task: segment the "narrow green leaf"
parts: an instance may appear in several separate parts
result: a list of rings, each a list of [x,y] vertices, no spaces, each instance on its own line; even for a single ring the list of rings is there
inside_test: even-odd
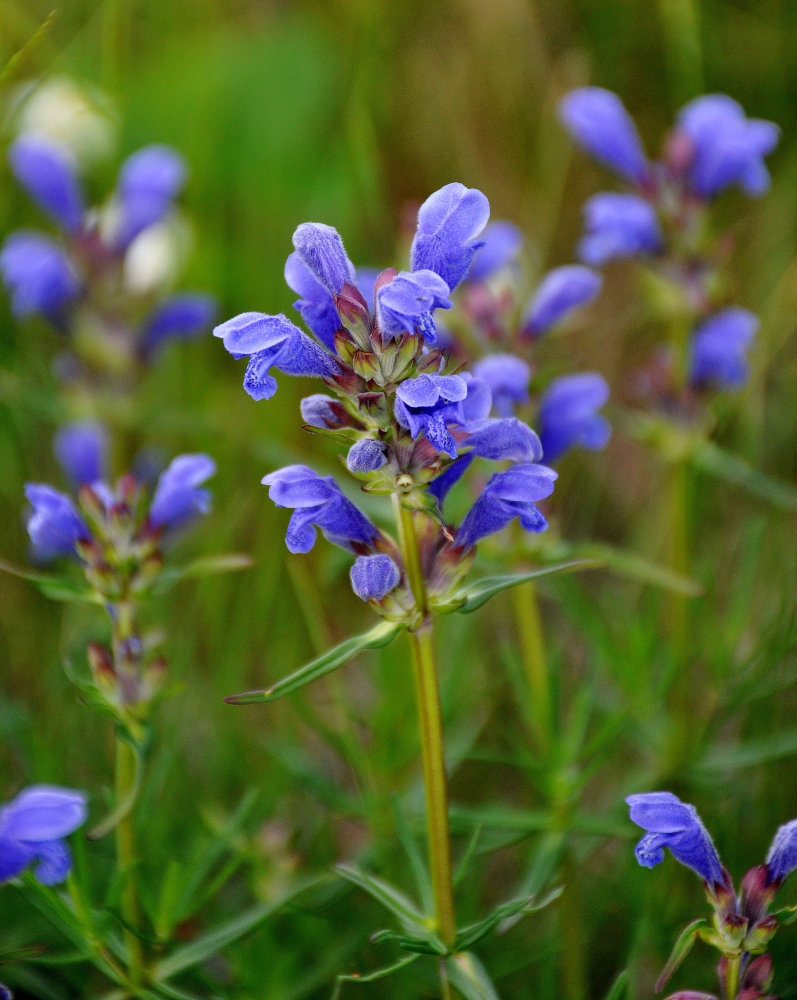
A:
[[[411,936],[402,934],[386,929],[374,933],[371,937],[371,942],[379,944],[388,942],[394,943],[403,950],[409,951],[418,954],[444,956],[448,950],[444,944],[431,932],[423,936]]]
[[[46,596],[51,599],[69,602],[95,604],[102,604],[102,598],[90,590],[85,589],[85,585],[53,574],[46,574],[28,570],[0,560],[0,570],[32,583]]]
[[[378,878],[368,875],[351,865],[341,864],[334,869],[341,877],[362,889],[393,913],[401,922],[405,929],[410,933],[427,930],[427,924],[423,915],[404,894],[392,886]]]
[[[264,690],[246,692],[224,698],[225,703],[236,705],[252,704],[270,702],[299,689],[316,679],[325,675],[345,664],[361,651],[386,645],[392,641],[406,626],[402,623],[383,621],[367,632],[358,636],[350,637],[293,673]]]
[[[797,921],[797,905],[784,907],[774,913],[775,916],[780,924],[785,926]]]
[[[461,953],[448,958],[446,965],[451,982],[466,1000],[500,1000],[496,990],[480,961],[473,953]]]
[[[689,596],[700,596],[704,590],[700,583],[635,553],[605,545],[574,546],[573,554],[596,560],[610,571],[631,580],[656,586]]]
[[[520,914],[530,913],[542,909],[559,896],[562,891],[561,887],[557,887],[542,898],[539,902],[535,902],[535,896],[525,896],[511,900],[499,905],[483,919],[459,931],[456,938],[454,951],[466,951],[493,931],[502,922]]]
[[[248,555],[235,553],[225,555],[201,558],[183,567],[166,570],[160,573],[154,589],[156,593],[163,593],[182,580],[242,570],[249,568],[253,565],[253,560]]]
[[[628,982],[629,976],[627,970],[623,970],[617,977],[611,987],[605,999],[606,1000],[621,1000],[627,993]]]
[[[474,611],[481,607],[495,595],[505,590],[536,579],[553,574],[600,567],[600,561],[595,559],[580,559],[552,565],[525,573],[485,578],[454,596],[447,604],[459,613],[466,614]]]
[[[692,464],[697,468],[742,488],[751,494],[767,501],[775,506],[791,511],[797,510],[797,489],[789,484],[778,481],[760,472],[739,457],[726,452],[710,441],[703,441],[694,450],[691,455]]]
[[[708,924],[705,918],[699,918],[686,927],[681,933],[657,982],[655,988],[656,992],[661,991],[674,973],[691,951],[697,939],[700,929]]]
[[[187,969],[200,964],[230,944],[255,930],[258,926],[288,903],[293,898],[317,881],[311,880],[298,885],[282,898],[266,903],[257,904],[219,927],[204,934],[188,944],[172,952],[154,966],[151,976],[153,982],[158,983],[168,979]]]
[[[343,982],[368,983],[377,981],[398,972],[417,961],[421,956],[417,954],[413,954],[403,958],[391,966],[380,969],[368,974],[341,974],[336,977],[335,988],[329,1000],[339,1000]]]

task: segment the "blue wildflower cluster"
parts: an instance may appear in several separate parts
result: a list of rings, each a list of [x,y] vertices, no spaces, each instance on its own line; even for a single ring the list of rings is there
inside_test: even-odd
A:
[[[723,957],[718,968],[723,998],[743,997],[747,1000],[762,1000],[767,996],[772,978],[772,959],[765,953],[779,925],[778,915],[770,913],[770,906],[787,876],[797,868],[797,819],[778,828],[764,864],[750,869],[743,878],[737,895],[730,875],[722,864],[709,834],[693,806],[682,802],[671,792],[651,792],[627,797],[631,820],[647,832],[635,847],[636,858],[642,866],[652,868],[663,861],[665,847],[680,862],[693,870],[703,879],[709,901],[715,912],[713,928],[704,927],[705,921],[700,921],[691,928],[692,943],[698,935],[720,951]],[[661,987],[685,954],[681,952],[675,963],[671,960],[657,987]],[[672,995],[683,999],[698,995],[686,992]]]
[[[543,452],[537,433],[509,413],[491,417],[494,402],[505,411],[501,387],[478,371],[451,370],[438,341],[437,311],[451,308],[451,295],[487,243],[481,237],[490,212],[484,194],[452,182],[430,196],[420,208],[408,271],[387,270],[359,281],[338,233],[329,226],[309,222],[298,227],[284,273],[289,284],[301,297],[294,305],[315,337],[308,336],[283,315],[244,313],[218,326],[214,331],[235,358],[249,357],[243,387],[256,400],[272,397],[277,387],[272,371],[319,378],[334,395],[318,393],[303,399],[300,411],[307,426],[347,444],[346,466],[368,492],[394,495],[404,508],[429,512],[419,532],[422,564],[431,607],[444,607],[454,584],[468,568],[476,543],[517,518],[527,531],[542,531],[547,522],[535,504],[551,494],[556,473],[539,463]],[[286,540],[291,552],[308,552],[319,528],[326,538],[356,555],[351,575],[354,591],[388,617],[405,620],[415,611],[398,543],[374,524],[344,495],[331,476],[321,476],[305,465],[291,465],[263,478],[274,504],[293,509]],[[458,529],[444,523],[441,508],[448,492],[475,458],[512,464],[491,477]]]
[[[118,375],[153,357],[169,339],[190,337],[206,330],[213,321],[216,306],[213,297],[200,293],[165,294],[168,277],[164,274],[151,274],[159,225],[168,220],[185,181],[186,169],[182,158],[170,147],[154,145],[139,150],[122,164],[114,194],[103,209],[89,208],[75,167],[68,153],[52,141],[31,133],[20,136],[10,147],[9,160],[14,175],[40,209],[59,227],[58,237],[27,229],[10,233],[0,251],[0,275],[11,298],[13,312],[18,318],[40,315],[61,332],[74,335],[72,345],[81,360],[85,374],[95,369]],[[145,276],[139,264],[143,257],[147,259]]]
[[[163,471],[152,489],[146,480],[128,473],[110,485],[105,478],[107,438],[100,425],[86,423],[63,426],[54,440],[55,456],[77,494],[77,499],[45,483],[27,483],[24,493],[31,506],[26,525],[36,559],[43,561],[69,556],[78,560],[89,588],[88,598],[109,610],[113,639],[110,651],[93,642],[89,647],[89,662],[102,700],[122,717],[144,711],[161,687],[164,675],[164,661],[155,655],[154,642],[142,640],[136,621],[136,601],[152,588],[163,568],[162,548],[181,527],[210,509],[210,493],[201,485],[215,472],[215,463],[205,454],[180,455]]]
[[[707,240],[706,214],[715,198],[735,186],[751,197],[759,197],[768,190],[770,179],[764,159],[777,145],[780,130],[771,122],[747,118],[739,104],[724,94],[710,94],[695,99],[680,110],[660,161],[648,160],[635,125],[618,96],[600,87],[583,87],[570,92],[560,104],[560,119],[579,145],[633,188],[633,193],[598,193],[584,205],[585,234],[578,247],[579,257],[595,268],[623,258],[640,258],[680,286],[694,322],[685,367],[686,382],[694,392],[708,387],[738,389],[748,378],[747,352],[758,325],[757,317],[745,309],[728,307],[716,288],[720,253]]]

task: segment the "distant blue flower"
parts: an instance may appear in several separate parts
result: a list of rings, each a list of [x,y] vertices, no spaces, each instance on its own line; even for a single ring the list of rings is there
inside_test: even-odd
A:
[[[346,254],[341,238],[333,227],[319,223],[303,223],[297,227],[293,235],[293,243],[299,257],[314,276],[331,295],[338,295],[345,283],[354,281],[354,269]]]
[[[657,216],[653,207],[641,198],[631,194],[602,193],[592,197],[585,203],[584,210],[586,234],[579,244],[578,255],[584,262],[593,266],[601,266],[614,259],[656,253],[662,248],[662,236]]]
[[[292,553],[306,553],[312,549],[316,538],[315,524],[330,542],[350,551],[370,548],[378,535],[378,530],[358,508],[344,496],[331,476],[322,477],[305,465],[291,465],[275,471],[262,479],[262,484],[269,486],[269,497],[276,506],[294,509],[286,535],[286,545]]]
[[[76,233],[81,227],[84,210],[83,195],[71,162],[67,155],[60,147],[37,135],[27,134],[19,137],[10,147],[9,160],[15,176],[39,206],[70,234]]]
[[[24,790],[14,799],[0,809],[0,883],[20,875],[31,863],[36,862],[34,876],[43,885],[54,885],[65,881],[71,867],[71,854],[64,838],[84,824],[87,814],[85,794],[74,790],[44,785],[34,785]]]
[[[731,388],[740,388],[748,379],[748,367],[746,351],[759,326],[759,321],[755,314],[741,308],[728,308],[711,316],[694,331],[691,348],[690,380],[695,385],[710,383]]]
[[[417,438],[422,431],[431,445],[437,450],[455,458],[457,453],[457,444],[447,427],[450,422],[462,424],[465,420],[461,404],[468,394],[468,383],[460,376],[444,376],[433,374],[424,374],[415,378],[407,379],[400,384],[396,392],[394,411],[399,422],[409,430],[412,437]]]
[[[181,293],[168,297],[158,304],[142,326],[140,337],[140,349],[145,356],[151,357],[154,351],[160,348],[165,340],[173,338],[187,338],[201,334],[212,324],[217,311],[216,301],[211,295],[200,293]]]
[[[45,560],[73,554],[75,550],[75,544],[80,540],[88,540],[91,536],[89,530],[77,511],[70,497],[46,484],[28,483],[25,487],[25,495],[32,506],[33,510],[27,522],[27,529],[37,557]]]
[[[766,862],[769,872],[769,881],[775,881],[782,882],[797,866],[797,818],[781,826],[777,831],[769,851]]]
[[[184,159],[173,148],[161,145],[151,145],[138,150],[123,163],[118,180],[118,195],[120,211],[119,240],[122,246],[127,246],[139,233],[162,220],[170,211],[174,200],[182,189],[187,174]]]
[[[564,97],[559,108],[560,118],[575,140],[592,156],[633,183],[641,184],[648,174],[648,165],[635,124],[619,98],[613,93],[600,87],[584,87],[573,90]]]
[[[292,290],[302,297],[293,304],[313,334],[330,350],[334,350],[334,336],[342,324],[332,294],[315,276],[295,250],[286,260],[284,274],[286,282]]]
[[[43,314],[56,325],[64,308],[79,295],[80,284],[70,260],[60,247],[52,240],[35,232],[22,230],[12,233],[7,238],[0,252],[0,272],[12,299],[12,307],[16,316],[21,317],[33,314]]]
[[[747,119],[741,105],[724,94],[711,94],[693,100],[680,111],[677,121],[679,129],[689,137],[693,146],[693,155],[689,171],[692,187],[700,197],[710,199],[729,186],[740,185],[750,197],[760,196],[768,190],[771,178],[762,159],[776,147],[780,133],[778,127],[771,122],[755,119]]]
[[[549,462],[553,462],[571,447],[577,446],[597,451],[605,446],[611,434],[611,426],[605,418],[596,412],[609,399],[609,388],[604,378],[596,373],[581,373],[562,377],[552,381],[541,398],[538,416],[538,423],[544,458]]]
[[[724,883],[722,866],[710,836],[701,821],[694,806],[683,803],[671,792],[652,792],[627,796],[626,801],[630,807],[630,817],[633,822],[649,832],[638,843],[635,850],[636,857],[641,866],[652,868],[664,860],[664,847],[669,848],[674,857],[683,864],[691,868],[711,886]]]
[[[352,445],[347,454],[346,463],[348,470],[356,474],[363,474],[375,471],[387,463],[384,444],[371,438],[364,438]]]
[[[531,369],[527,363],[514,355],[504,354],[493,354],[486,356],[475,363],[472,367],[473,374],[488,384],[492,397],[492,402],[496,412],[503,417],[511,417],[517,405],[523,405],[529,401],[528,389],[531,376]]]
[[[108,448],[107,434],[100,424],[93,422],[81,422],[66,425],[59,429],[54,439],[53,448],[58,463],[74,486],[78,488],[84,484],[91,484],[103,478]]]
[[[236,358],[251,355],[243,384],[248,394],[257,400],[271,398],[277,390],[276,380],[268,373],[273,366],[286,374],[324,377],[333,375],[340,369],[334,359],[322,348],[301,331],[282,314],[274,316],[255,312],[247,312],[239,315],[216,327],[212,334],[222,339],[226,349]]]
[[[528,308],[523,327],[524,332],[534,336],[539,336],[565,317],[570,311],[593,301],[599,294],[603,283],[601,275],[589,268],[579,265],[569,265],[556,268],[547,273],[540,284]]]
[[[528,425],[515,418],[491,419],[466,424],[467,436],[460,442],[460,446],[470,448],[473,455],[495,461],[508,460],[515,462],[537,462],[542,457],[543,451],[539,437]]]
[[[455,544],[467,549],[476,544],[481,538],[501,530],[517,517],[522,527],[528,531],[539,532],[547,527],[546,519],[535,505],[535,502],[550,496],[557,473],[543,465],[531,464],[517,464],[506,470],[493,475],[465,517],[455,537]]]
[[[427,341],[433,343],[435,339],[435,329],[431,313],[438,308],[450,308],[452,304],[448,297],[449,289],[444,280],[432,270],[417,270],[412,273],[401,272],[388,284],[381,286],[376,295],[376,308],[380,332],[387,338],[398,336],[405,331],[411,335],[418,329],[423,333]]]
[[[212,459],[204,454],[185,454],[174,459],[160,477],[149,509],[149,519],[153,526],[160,528],[172,528],[180,525],[196,514],[205,513],[209,510],[211,498],[209,491],[199,488],[204,481],[215,473],[216,467]]]
[[[350,570],[350,577],[354,593],[364,601],[372,600],[379,601],[399,584],[401,576],[399,569],[391,558],[385,554],[359,556],[355,561]]]
[[[498,220],[489,224],[482,234],[483,244],[472,260],[468,274],[468,280],[476,282],[485,280],[516,260],[522,248],[524,241],[523,234],[515,224],[506,220]]]
[[[439,275],[451,291],[466,277],[473,256],[484,243],[476,239],[485,227],[489,217],[489,204],[486,196],[476,189],[468,189],[460,183],[455,182],[444,186],[428,198],[419,209],[417,229],[411,249],[410,262],[412,271],[429,269]]]

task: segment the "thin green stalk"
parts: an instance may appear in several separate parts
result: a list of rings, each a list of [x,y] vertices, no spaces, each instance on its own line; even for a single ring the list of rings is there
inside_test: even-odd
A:
[[[413,670],[421,740],[426,809],[429,860],[435,908],[436,929],[444,944],[451,947],[456,935],[448,810],[448,799],[441,706],[438,683],[432,620],[428,614],[428,602],[412,512],[403,507],[400,496],[394,495],[394,504],[405,568],[416,606],[421,616],[421,624],[411,634]],[[441,980],[444,998],[449,995],[448,981],[443,969]]]
[[[140,925],[140,911],[136,868],[137,860],[132,810],[120,820],[115,829],[118,866],[124,877],[124,884],[121,897],[121,911],[125,926],[124,936],[128,954],[128,972],[131,984],[136,988],[143,980],[144,959],[141,941],[136,932]],[[116,745],[115,790],[117,802],[122,802],[130,793],[136,778],[136,752],[129,743],[117,738]]]
[[[562,997],[566,1000],[583,1000],[587,995],[584,961],[584,942],[582,933],[581,900],[579,892],[577,871],[572,856],[566,851],[563,861],[564,890],[559,900],[559,913],[560,935],[562,943],[561,969],[562,979]]]
[[[534,583],[530,582],[514,588],[513,595],[517,625],[522,653],[522,659],[530,694],[529,714],[539,748],[544,752],[550,748],[552,709],[550,683],[538,597]]]
[[[739,984],[741,956],[727,956],[728,960],[725,972],[725,981],[724,992],[725,1000],[735,1000],[739,991]]]

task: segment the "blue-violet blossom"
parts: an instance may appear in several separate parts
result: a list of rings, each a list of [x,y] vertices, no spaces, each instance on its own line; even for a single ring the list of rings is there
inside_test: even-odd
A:
[[[611,434],[611,426],[605,418],[596,412],[609,399],[609,388],[604,378],[596,373],[579,373],[554,379],[549,385],[541,398],[538,415],[539,433],[545,460],[552,463],[571,447],[578,446],[592,450],[599,450],[605,446]]]
[[[728,308],[712,315],[701,323],[694,333],[691,344],[690,379],[693,384],[698,386],[710,383],[730,388],[739,388],[746,382],[748,375],[746,351],[759,326],[758,317],[750,311],[740,308]]]
[[[84,823],[87,815],[86,796],[83,792],[47,785],[34,785],[22,791],[11,802],[0,808],[0,883],[20,875],[30,864],[35,862],[34,877],[44,885],[54,885],[65,881],[71,867],[71,853],[64,839]]]

